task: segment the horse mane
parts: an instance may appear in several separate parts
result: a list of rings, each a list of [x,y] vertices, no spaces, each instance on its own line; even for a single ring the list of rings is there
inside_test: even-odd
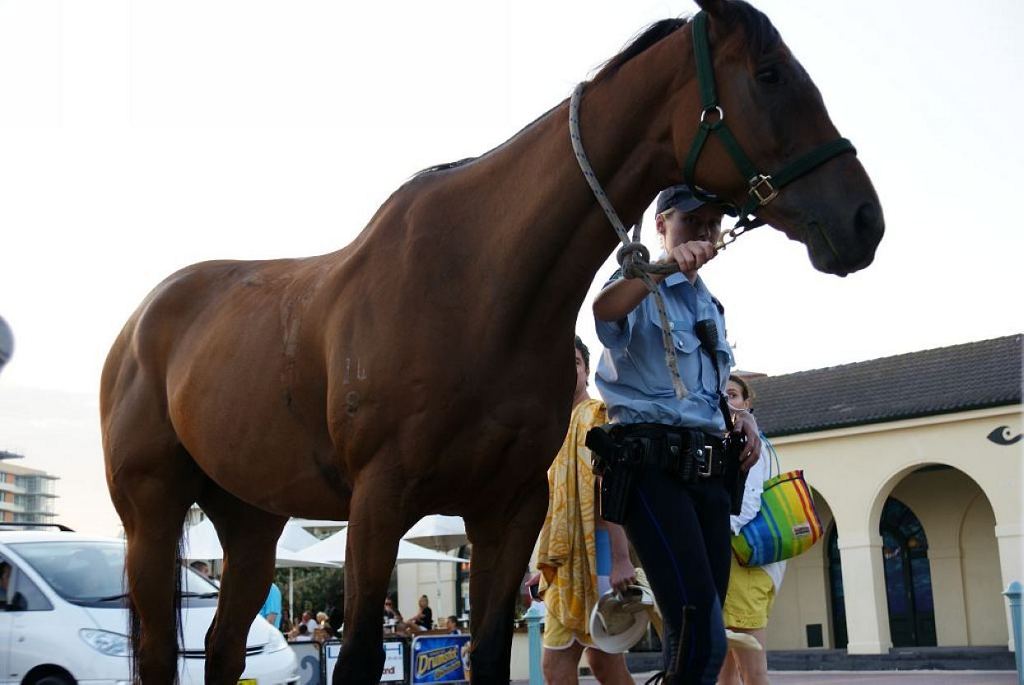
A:
[[[677,18],[658,21],[646,28],[624,48],[617,54],[604,63],[597,74],[590,81],[596,82],[612,75],[624,64],[682,26],[689,22],[689,18]],[[427,174],[459,168],[480,157],[467,157],[454,162],[442,163],[425,168],[413,174],[412,178],[418,178]],[[527,129],[548,114],[549,110],[522,128],[520,132]]]
[[[684,18],[673,18],[657,21],[644,29],[628,44],[618,53],[605,62],[595,76],[591,79],[591,83],[596,83],[608,78],[615,73],[626,63],[678,29],[691,21],[689,17]]]
[[[781,44],[780,34],[765,14],[743,0],[731,0],[726,6],[726,21],[731,24],[739,23],[743,29],[749,54],[756,57],[774,50]],[[617,54],[604,63],[591,82],[596,82],[606,79],[615,73],[626,63],[683,26],[691,22],[692,16],[659,20],[644,29]]]
[[[746,39],[746,45],[749,53],[754,57],[770,52],[781,44],[781,38],[777,30],[767,16],[743,0],[731,0],[727,5],[728,15],[726,19],[729,23],[739,22],[742,26]],[[622,66],[693,20],[688,16],[660,20],[651,24],[642,30],[618,53],[605,62],[590,80],[591,83],[598,83],[614,75]],[[455,169],[475,160],[480,157],[468,157],[455,161],[431,166],[414,173],[413,178],[436,172]],[[527,129],[548,113],[546,112],[522,129]]]
[[[434,172],[443,171],[460,167],[479,158],[474,156],[450,162],[434,165],[423,169],[412,175],[415,177]]]

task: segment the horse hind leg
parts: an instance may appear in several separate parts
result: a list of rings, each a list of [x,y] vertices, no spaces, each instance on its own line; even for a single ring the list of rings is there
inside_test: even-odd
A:
[[[125,569],[128,587],[133,655],[132,666],[133,678],[147,684],[171,683],[177,681],[177,665],[181,562],[180,543],[182,528],[186,514],[200,488],[203,476],[182,446],[140,444],[126,449],[123,439],[115,457],[117,468],[108,470],[108,484],[113,502],[124,524],[127,542]]]
[[[266,599],[275,567],[276,543],[288,518],[266,512],[243,502],[210,481],[198,501],[215,526],[225,554],[216,615],[206,635],[206,659],[205,680],[208,685],[226,685],[238,682],[245,665],[245,641],[254,618]]]

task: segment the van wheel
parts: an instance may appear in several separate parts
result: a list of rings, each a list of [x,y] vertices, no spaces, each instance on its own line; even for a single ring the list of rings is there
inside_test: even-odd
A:
[[[68,677],[57,674],[46,674],[31,681],[31,685],[75,685],[75,681]]]

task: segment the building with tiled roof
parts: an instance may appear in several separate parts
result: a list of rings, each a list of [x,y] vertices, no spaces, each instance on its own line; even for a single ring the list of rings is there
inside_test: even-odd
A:
[[[1024,580],[1024,440],[1021,435],[1022,335],[1015,335],[778,376],[747,376],[755,394],[755,416],[777,450],[782,472],[801,468],[811,488],[826,536],[810,552],[791,560],[768,626],[768,648],[774,650],[845,648],[850,655],[888,654],[892,648],[960,647],[1005,649],[1010,644],[1009,617],[1002,592],[1012,580]]]

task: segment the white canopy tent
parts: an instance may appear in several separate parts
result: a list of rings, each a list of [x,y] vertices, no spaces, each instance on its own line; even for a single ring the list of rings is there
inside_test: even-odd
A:
[[[348,528],[336,533],[314,545],[297,553],[302,559],[313,562],[345,564]],[[422,547],[405,540],[400,540],[396,563],[432,562],[439,562],[460,563],[468,560]]]
[[[343,565],[346,559],[348,529],[346,528],[332,535],[316,544],[298,553],[303,559],[314,562],[331,562]],[[450,563],[460,563],[468,560],[423,547],[404,540],[400,540],[395,564],[401,564],[423,562]]]
[[[293,551],[301,550],[309,547],[319,542],[319,538],[309,533],[301,523],[295,519],[291,519],[285,526],[278,541],[278,547]]]
[[[402,539],[437,551],[447,551],[460,547],[468,542],[468,538],[462,517],[436,514],[424,517],[406,532]],[[435,595],[439,602],[441,596],[440,563],[437,563],[435,574]]]
[[[328,561],[316,561],[303,558],[297,550],[316,544],[319,540],[291,519],[285,526],[277,545],[275,557],[275,567],[289,569],[288,597],[290,610],[294,611],[294,568],[315,567],[337,567],[338,564]],[[184,559],[189,560],[223,560],[224,554],[218,536],[211,520],[207,518],[186,529],[184,538],[185,546]]]
[[[448,551],[468,543],[464,520],[460,516],[437,515],[431,515],[423,518],[407,531],[402,539],[438,551]]]
[[[294,526],[288,523],[278,542],[276,553],[276,566],[286,568],[318,566],[337,566],[330,562],[314,562],[300,557],[296,550],[316,544],[319,540],[300,527]],[[185,546],[184,559],[189,560],[223,560],[224,553],[212,521],[207,518],[185,530]]]
[[[343,521],[328,519],[317,519],[293,518],[288,522],[292,525],[298,526],[304,529],[339,529],[347,526],[347,521]]]
[[[280,568],[323,567],[336,567],[344,564],[347,544],[347,527],[323,540],[319,540],[304,529],[310,522],[294,518],[287,523],[278,542],[276,553],[276,566]],[[421,562],[458,563],[468,560],[439,551],[455,548],[466,542],[464,523],[460,517],[434,515],[426,517],[416,524],[404,537],[423,541],[433,548],[421,546],[406,539],[400,540],[396,563],[400,564]],[[224,554],[212,521],[206,519],[186,529],[184,558],[188,560],[223,560]],[[290,607],[294,608],[292,579],[290,575],[288,595]],[[335,522],[339,526],[345,523]]]

